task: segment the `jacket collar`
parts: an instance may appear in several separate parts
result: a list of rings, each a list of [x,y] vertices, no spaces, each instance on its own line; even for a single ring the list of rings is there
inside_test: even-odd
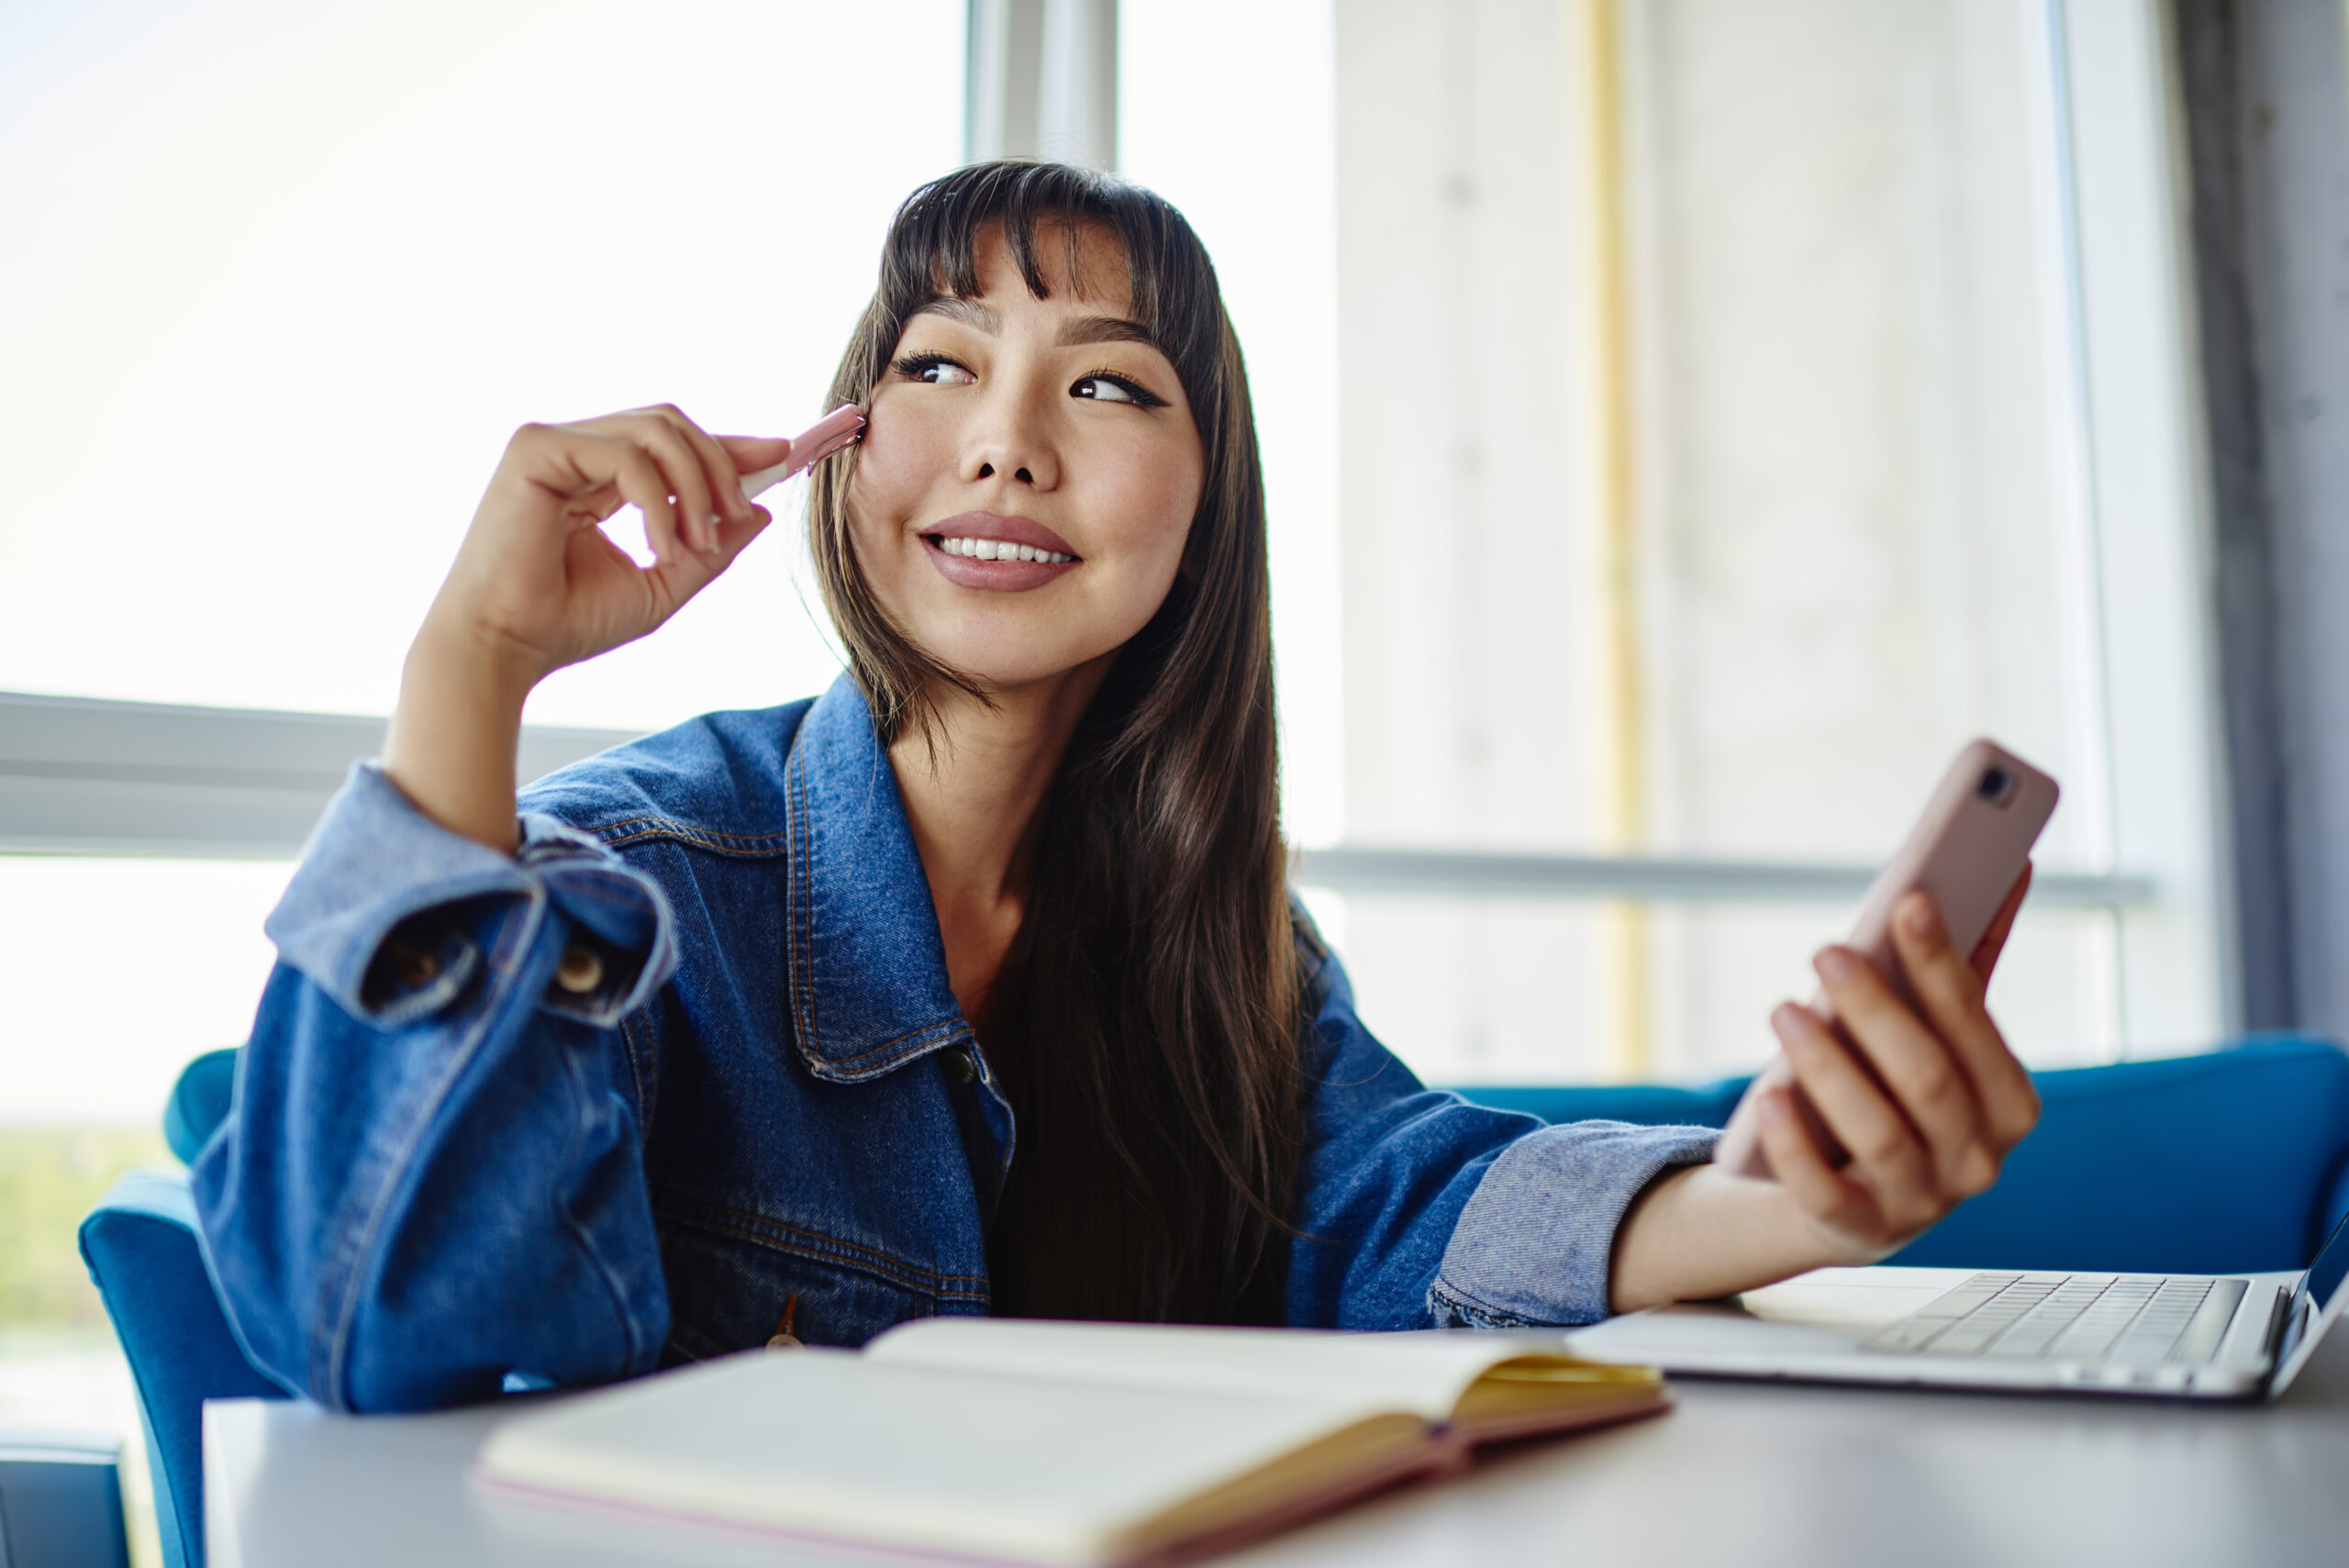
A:
[[[818,1078],[844,1083],[870,1080],[931,1051],[972,1038],[952,991],[935,912],[893,769],[876,736],[865,699],[852,679],[844,674],[817,701],[799,728],[785,766],[790,844],[785,942],[794,1031],[801,1055]]]

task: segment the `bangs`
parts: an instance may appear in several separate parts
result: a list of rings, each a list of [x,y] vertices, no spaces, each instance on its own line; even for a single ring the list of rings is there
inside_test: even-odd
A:
[[[980,235],[997,227],[1026,286],[1037,299],[1048,297],[1041,249],[1055,241],[1063,247],[1066,273],[1077,277],[1085,226],[1097,226],[1115,236],[1127,258],[1133,317],[1174,367],[1202,432],[1217,428],[1221,411],[1220,361],[1226,328],[1216,274],[1206,251],[1179,211],[1141,186],[1087,169],[1052,163],[996,162],[963,170],[919,187],[899,208],[885,241],[877,307],[891,328],[885,358],[905,321],[941,295],[974,298],[980,292],[975,254]],[[877,381],[885,367],[876,362],[868,373]]]

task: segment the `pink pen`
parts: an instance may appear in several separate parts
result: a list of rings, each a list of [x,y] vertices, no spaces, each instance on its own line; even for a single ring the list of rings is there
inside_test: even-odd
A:
[[[852,403],[837,408],[790,442],[790,455],[785,463],[742,477],[740,482],[745,499],[752,498],[859,440],[866,422],[863,409]]]

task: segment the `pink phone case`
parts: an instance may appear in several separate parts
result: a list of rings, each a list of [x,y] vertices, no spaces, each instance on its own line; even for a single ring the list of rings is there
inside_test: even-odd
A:
[[[2056,806],[2060,788],[2051,776],[1986,739],[1963,747],[1938,785],[1912,831],[1872,885],[1846,944],[1867,957],[1908,1002],[1916,1002],[1892,948],[1889,922],[1893,907],[1909,890],[1920,887],[1933,897],[1957,951],[1971,955],[2029,860],[2030,852]],[[1794,1082],[1791,1068],[1780,1053],[1743,1095],[1715,1151],[1715,1162],[1740,1175],[1770,1176],[1753,1107],[1758,1092]],[[1797,1090],[1804,1118],[1831,1150],[1834,1143]],[[1832,1012],[1820,995],[1809,1005],[1831,1020]]]

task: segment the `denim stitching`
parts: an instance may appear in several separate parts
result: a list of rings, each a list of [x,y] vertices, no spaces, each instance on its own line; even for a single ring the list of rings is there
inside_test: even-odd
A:
[[[726,840],[744,843],[759,843],[787,837],[787,829],[751,834],[731,833],[722,830],[683,822],[662,814],[649,814],[575,830],[601,839],[623,829],[650,824],[654,831],[675,831],[718,840]]]
[[[780,840],[767,847],[741,848],[710,842],[690,828],[678,824],[665,828],[653,828],[606,840],[606,847],[616,850],[630,848],[649,842],[668,841],[684,843],[710,853],[740,859],[771,859],[787,853],[787,845]]]
[[[1439,1307],[1480,1328],[1531,1328],[1553,1326],[1538,1319],[1486,1304],[1439,1277],[1428,1291],[1427,1300],[1431,1315],[1441,1319],[1444,1313],[1433,1310]]]
[[[985,1281],[985,1274],[945,1273],[921,1267],[889,1252],[802,1226],[706,1199],[680,1195],[664,1205],[681,1222],[713,1229],[722,1229],[719,1220],[707,1218],[713,1216],[748,1227],[769,1229],[804,1237],[816,1243],[862,1253],[875,1261],[876,1265],[890,1266],[930,1282]]]
[[[558,1218],[605,1284],[627,1346],[627,1359],[620,1374],[639,1365],[641,1351],[639,1326],[628,1304],[628,1294],[615,1270],[604,1260],[589,1230],[582,1226],[563,1195],[563,1184],[557,1183],[552,1206]],[[582,1077],[576,1053],[558,1041],[555,1046],[574,1096],[574,1106],[578,1113],[573,1130],[571,1157],[562,1169],[575,1172],[584,1164],[584,1138],[590,1121],[591,1095]]]
[[[683,1212],[677,1201],[664,1207],[659,1217],[678,1226],[740,1240],[788,1255],[868,1273],[890,1284],[943,1299],[985,1301],[987,1297],[985,1275],[941,1273],[867,1247],[819,1232],[714,1205],[684,1200],[692,1212]],[[955,1287],[964,1283],[980,1285],[977,1291]]]
[[[790,1005],[796,1040],[803,1054],[813,1063],[818,1060],[812,1002],[812,895],[810,889],[809,814],[805,797],[806,777],[800,748],[796,740],[786,764],[786,822],[788,833],[787,889],[791,915],[787,924]]]
[[[952,1044],[970,1036],[966,1020],[959,1018],[927,1024],[834,1062],[824,1056],[813,1010],[812,899],[810,893],[813,820],[806,800],[807,774],[796,737],[786,763],[790,921],[791,1004],[798,1045],[810,1068],[820,1075],[878,1076],[929,1050]]]
[[[631,1013],[621,1018],[617,1025],[629,1068],[640,1125],[638,1142],[641,1146],[651,1125],[655,1096],[651,1062],[651,1046],[649,1039],[640,1042],[636,1034],[640,1026],[641,1013]]]
[[[835,1072],[853,1071],[874,1056],[908,1042],[913,1043],[890,1061],[873,1070],[871,1075],[875,1075],[900,1062],[920,1054],[925,1051],[967,1038],[969,1033],[966,1021],[958,1018],[928,1025],[871,1048],[856,1056],[825,1063]],[[930,1038],[944,1030],[943,1036],[936,1040]]]

